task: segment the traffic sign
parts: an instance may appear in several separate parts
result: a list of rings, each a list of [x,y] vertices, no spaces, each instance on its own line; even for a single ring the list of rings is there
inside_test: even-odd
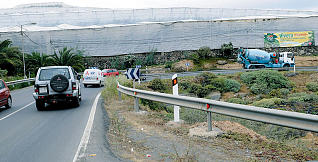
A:
[[[139,68],[130,68],[128,69],[127,69],[126,73],[127,79],[139,79],[140,73]]]
[[[186,61],[185,66],[190,66],[190,64],[191,63],[187,62]]]
[[[136,65],[136,68],[141,68],[141,65]]]

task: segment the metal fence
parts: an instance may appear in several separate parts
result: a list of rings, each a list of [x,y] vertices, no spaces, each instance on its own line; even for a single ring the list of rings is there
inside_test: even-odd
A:
[[[267,123],[282,126],[310,131],[314,132],[318,132],[318,115],[305,114],[301,113],[271,109],[252,106],[236,104],[200,98],[182,96],[178,96],[170,94],[161,93],[130,88],[122,86],[118,83],[117,89],[121,100],[121,93],[131,96],[135,97],[135,110],[139,112],[139,98],[141,98],[165,103],[203,111],[206,111],[208,116],[208,131],[212,130],[211,118],[213,113],[221,114],[245,119]]]
[[[16,84],[24,83],[28,82],[30,84],[33,80],[34,82],[35,78],[30,78],[26,79],[18,80],[6,82],[7,85],[9,86],[10,85],[14,86]]]

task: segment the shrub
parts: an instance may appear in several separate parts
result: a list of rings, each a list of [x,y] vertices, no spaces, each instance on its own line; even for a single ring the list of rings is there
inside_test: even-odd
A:
[[[228,58],[232,58],[233,56],[234,48],[233,50],[233,45],[230,41],[227,45],[226,43],[221,45],[221,50],[220,50],[222,58],[223,57]]]
[[[201,86],[196,92],[195,94],[200,98],[204,98],[206,95],[207,97],[207,95],[209,92],[208,88],[204,87]]]
[[[217,78],[213,80],[212,83],[213,86],[216,87],[217,90],[223,92],[223,88],[225,85],[225,78]]]
[[[154,60],[154,55],[156,51],[156,49],[151,51],[150,52],[146,57],[145,62],[146,60],[146,65],[150,66],[154,64],[155,63]]]
[[[198,54],[196,53],[192,53],[190,57],[191,57],[191,60],[193,60],[194,64],[199,64],[200,62],[200,58]]]
[[[163,92],[166,88],[161,79],[155,78],[157,79],[152,80],[150,83],[150,85],[148,85],[148,88],[150,88],[155,91],[158,91]]]
[[[0,68],[0,77],[5,77],[7,75],[8,71],[6,70],[1,70]]]
[[[287,99],[287,102],[291,104],[295,103],[304,102],[304,99],[301,97],[291,97]]]
[[[203,86],[200,85],[195,83],[191,83],[193,84],[190,84],[189,88],[189,92],[192,93],[196,94],[195,93],[199,90],[197,89],[201,89],[199,88]]]
[[[211,85],[208,85],[204,87],[208,89],[208,91],[213,91],[217,89],[215,86]]]
[[[223,91],[226,92],[239,92],[239,91],[241,87],[240,83],[238,81],[230,79],[226,79],[224,85]]]
[[[165,68],[167,68],[171,69],[172,67],[173,62],[169,61],[165,63]]]
[[[262,83],[258,84],[252,84],[254,85],[250,87],[251,92],[253,92],[255,94],[260,94],[267,93],[269,90],[266,84]]]
[[[187,82],[181,82],[179,83],[181,88],[184,90],[188,89],[191,85],[191,83],[186,81]]]
[[[310,82],[306,84],[306,87],[309,91],[316,92],[318,91],[318,83],[314,82]]]
[[[272,97],[281,97],[281,94],[280,89],[275,89],[273,90],[268,94]]]
[[[290,92],[290,90],[285,88],[281,88],[283,89],[280,89],[280,93],[282,96],[280,97],[287,97]]]
[[[145,105],[143,106],[148,106],[151,110],[156,111],[165,111],[171,113],[170,108],[169,110],[167,106],[165,106],[165,104],[158,102],[145,99],[141,99],[141,104]]]
[[[282,99],[278,98],[272,98],[270,99],[263,99],[259,101],[254,102],[252,105],[254,106],[268,108],[273,108],[282,103]]]
[[[205,87],[203,87],[199,84],[195,83],[192,83],[189,88],[189,92],[192,93],[193,93],[197,96],[201,98],[205,97],[209,92],[209,89]]]
[[[306,131],[295,129],[280,126],[272,125],[267,125],[269,126],[265,126],[264,130],[264,134],[269,138],[275,139],[281,141],[285,140],[298,138],[303,137],[306,135]]]
[[[287,101],[289,103],[305,102],[312,103],[318,103],[318,95],[316,94],[299,93],[294,93],[294,94],[289,95],[289,97]]]
[[[274,89],[268,94],[272,97],[285,98],[286,98],[290,92],[289,89],[283,88],[281,89]]]
[[[203,59],[208,58],[211,52],[211,49],[209,47],[203,46],[205,47],[201,47],[197,52],[198,55],[200,59]]]
[[[244,73],[241,74],[240,79],[245,83],[250,86],[251,91],[255,94],[267,94],[273,90],[274,89],[285,88],[289,89],[293,87],[292,82],[290,82],[287,78],[277,71],[267,70],[259,70],[261,71],[257,71]]]
[[[201,74],[196,77],[196,82],[202,85],[202,86],[206,86],[210,84],[211,84],[212,80],[218,77],[215,75],[215,74],[207,72],[205,72]]]
[[[216,87],[217,90],[221,92],[237,92],[239,91],[241,86],[239,82],[235,80],[222,78],[217,78],[210,81],[212,82],[211,84],[215,87]]]

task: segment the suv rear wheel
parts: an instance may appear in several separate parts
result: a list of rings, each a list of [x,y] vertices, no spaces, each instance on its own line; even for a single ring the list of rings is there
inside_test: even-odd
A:
[[[12,99],[10,95],[7,100],[7,104],[4,106],[8,109],[12,107]]]
[[[45,107],[45,102],[37,100],[36,101],[36,106],[38,111],[43,111]]]
[[[80,105],[80,99],[81,98],[77,97],[76,97],[74,102],[73,100],[73,106],[75,107],[79,107]]]

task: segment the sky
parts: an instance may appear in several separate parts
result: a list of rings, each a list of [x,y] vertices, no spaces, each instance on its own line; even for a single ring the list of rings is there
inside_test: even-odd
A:
[[[246,8],[269,9],[284,9],[307,10],[318,10],[318,0],[5,0],[1,2],[0,8],[11,8],[17,5],[33,3],[58,2],[63,2],[69,5],[75,6],[86,7],[91,7],[114,8],[156,8],[179,7],[187,7],[210,8]]]

